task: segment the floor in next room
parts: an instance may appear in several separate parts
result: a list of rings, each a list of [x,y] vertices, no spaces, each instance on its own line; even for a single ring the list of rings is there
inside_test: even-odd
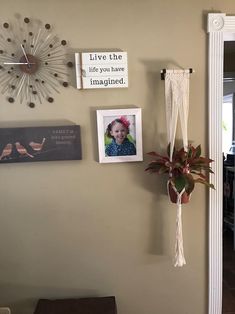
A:
[[[233,233],[231,230],[227,229],[228,230],[224,231],[223,238],[223,309],[222,313],[225,314],[235,314],[235,252],[233,249]]]

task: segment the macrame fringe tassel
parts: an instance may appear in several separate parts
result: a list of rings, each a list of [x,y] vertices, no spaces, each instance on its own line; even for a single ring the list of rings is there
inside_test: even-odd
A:
[[[181,214],[182,212],[181,197],[183,190],[179,195],[178,193],[177,210],[176,229],[176,233],[175,252],[175,259],[174,266],[177,267],[181,267],[186,264],[186,263],[184,255],[183,242],[182,223],[182,216]]]

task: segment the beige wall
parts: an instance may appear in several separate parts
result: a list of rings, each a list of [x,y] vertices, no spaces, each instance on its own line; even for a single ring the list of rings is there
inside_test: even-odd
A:
[[[204,153],[207,149],[207,55],[206,12],[218,11],[235,13],[234,0],[219,1],[205,0],[147,0],[143,1],[125,0],[85,0],[43,0],[39,1],[33,0],[0,0],[1,11],[0,16],[1,22],[12,19],[16,13],[51,23],[61,38],[67,39],[74,50],[85,48],[102,49],[118,48],[128,52],[129,64],[129,89],[120,89],[79,91],[71,87],[55,97],[56,101],[52,104],[44,103],[33,110],[16,102],[12,104],[7,103],[4,96],[0,96],[0,121],[12,121],[69,119],[81,125],[83,156],[82,161],[69,161],[0,165],[0,305],[12,307],[12,314],[28,314],[32,312],[38,298],[116,295],[119,314],[207,314],[207,251],[208,220],[205,187],[197,187],[189,205],[185,206],[183,213],[184,245],[187,265],[181,269],[172,267],[172,259],[174,251],[175,207],[168,202],[164,179],[143,172],[147,161],[135,163],[99,164],[97,160],[95,108],[113,108],[126,105],[137,105],[143,109],[143,134],[144,152],[155,149],[163,149],[166,143],[164,103],[164,84],[160,79],[160,69],[170,67],[192,67],[196,71],[191,77],[189,131],[189,138],[196,144],[202,143]]]

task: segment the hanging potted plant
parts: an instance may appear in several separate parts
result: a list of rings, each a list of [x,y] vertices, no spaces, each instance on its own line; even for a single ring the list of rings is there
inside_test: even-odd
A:
[[[170,160],[170,146],[168,145],[167,151],[167,155],[163,156],[155,152],[150,152],[147,154],[155,158],[148,165],[148,166],[145,170],[151,173],[164,174],[168,174],[169,178],[168,183],[168,191],[170,199],[173,203],[179,202],[179,194],[180,196],[180,203],[187,203],[194,188],[196,183],[200,183],[205,185],[209,188],[214,189],[214,185],[209,182],[207,177],[208,173],[213,173],[210,165],[213,160],[201,156],[201,147],[200,145],[196,147],[189,145],[187,152],[183,147],[178,150],[174,149],[172,157],[172,160]]]

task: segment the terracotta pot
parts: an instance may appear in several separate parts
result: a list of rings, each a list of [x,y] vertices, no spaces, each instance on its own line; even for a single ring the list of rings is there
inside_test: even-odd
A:
[[[172,186],[170,182],[168,185],[168,192],[170,199],[172,203],[177,203],[177,193]],[[191,195],[189,195],[185,192],[184,192],[181,197],[181,204],[184,204],[189,202],[190,198]]]

